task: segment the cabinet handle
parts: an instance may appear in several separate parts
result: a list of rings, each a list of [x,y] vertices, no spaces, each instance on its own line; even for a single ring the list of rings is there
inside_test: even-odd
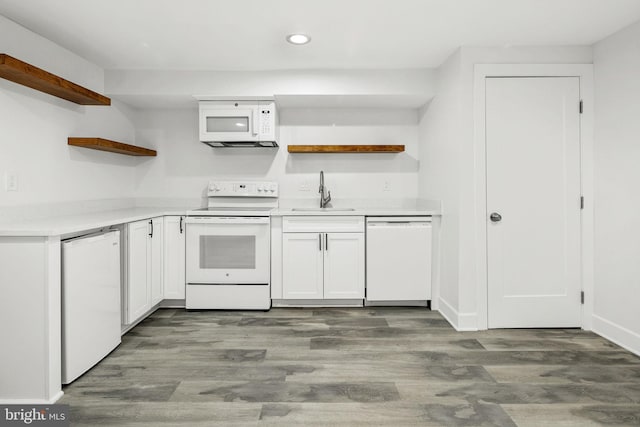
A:
[[[152,239],[153,238],[154,230],[153,220],[149,220],[150,227],[150,231],[149,235]]]
[[[325,250],[328,251],[328,234],[325,233]]]
[[[179,227],[180,233],[181,234],[183,234],[183,223],[184,217],[181,216],[180,219]]]
[[[319,251],[322,251],[322,240],[320,232],[318,235],[319,247]]]

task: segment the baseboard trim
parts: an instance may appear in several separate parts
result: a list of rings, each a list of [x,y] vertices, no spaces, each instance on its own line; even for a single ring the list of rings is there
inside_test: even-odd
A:
[[[49,403],[54,403],[61,399],[64,394],[64,393],[61,389],[59,392],[54,395],[51,399]]]
[[[366,307],[425,307],[429,306],[429,300],[398,300],[392,301],[393,300],[378,301],[371,301],[365,300],[364,305]]]
[[[131,323],[126,325],[121,325],[121,336],[123,336],[132,329],[160,308],[162,308],[161,306],[161,302],[160,302],[154,306],[148,311],[137,319]]]
[[[440,312],[456,331],[478,331],[477,322],[477,313],[460,313],[456,310],[445,300],[443,298],[439,298],[439,302],[437,310]]]
[[[53,404],[60,400],[65,393],[62,391],[58,391],[50,400],[44,399],[4,399],[0,398],[0,404],[5,405],[36,405],[49,404]]]
[[[458,319],[459,317],[458,331],[479,331],[478,324],[478,317],[477,313],[459,313]]]
[[[594,314],[592,317],[593,320],[592,331],[612,342],[639,356],[640,356],[640,334],[634,332],[622,326]]]
[[[453,327],[458,331],[458,314],[456,310],[442,298],[439,298],[438,302],[439,302],[437,310],[451,325]]]
[[[159,308],[185,308],[185,299],[163,299],[159,304]]]

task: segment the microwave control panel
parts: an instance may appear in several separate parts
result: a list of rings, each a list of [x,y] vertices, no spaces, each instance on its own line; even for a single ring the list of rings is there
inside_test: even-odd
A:
[[[232,181],[210,181],[208,189],[208,197],[278,197],[278,185],[276,182],[266,181],[255,182],[255,181],[248,182]]]
[[[259,118],[259,128],[258,132],[260,136],[261,140],[271,140],[275,141],[276,138],[275,133],[276,118],[275,117],[275,103],[262,103],[257,106]]]
[[[260,135],[271,135],[272,131],[272,118],[273,111],[268,107],[259,107],[260,111]]]

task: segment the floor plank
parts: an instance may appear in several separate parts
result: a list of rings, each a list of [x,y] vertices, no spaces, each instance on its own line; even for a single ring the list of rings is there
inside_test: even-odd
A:
[[[161,309],[123,336],[122,344],[98,365],[66,388],[62,403],[70,404],[72,425],[169,426],[538,426],[640,425],[640,358],[592,333],[574,329],[531,329],[455,332],[439,313],[422,308],[369,307],[361,308],[276,308],[269,311],[187,311],[180,309]]]

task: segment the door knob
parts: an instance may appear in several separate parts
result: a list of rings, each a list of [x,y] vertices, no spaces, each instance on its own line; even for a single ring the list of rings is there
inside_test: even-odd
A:
[[[498,213],[494,212],[490,214],[490,220],[493,222],[500,222],[502,218],[502,216]]]

